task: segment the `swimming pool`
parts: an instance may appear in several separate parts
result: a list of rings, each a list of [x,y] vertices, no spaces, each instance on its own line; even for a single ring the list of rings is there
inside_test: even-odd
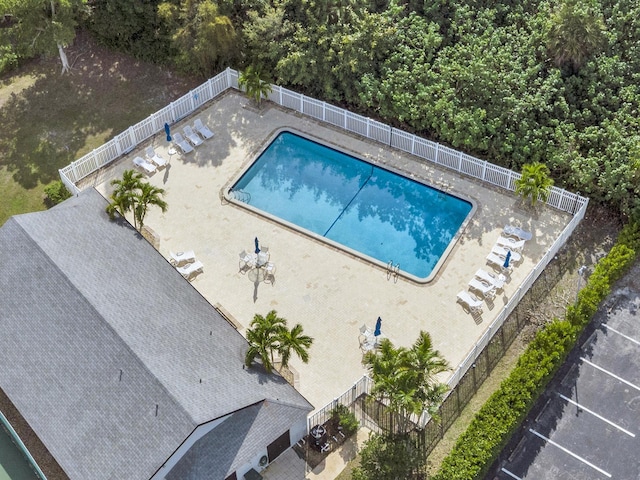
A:
[[[453,240],[472,210],[472,203],[321,144],[289,131],[281,131],[269,144],[226,193],[228,199],[238,201],[290,225],[299,227],[381,266],[389,264],[398,265],[400,270],[417,281],[429,281],[435,274]]]
[[[13,442],[9,434],[0,423],[0,480],[40,480],[31,467],[27,459]]]

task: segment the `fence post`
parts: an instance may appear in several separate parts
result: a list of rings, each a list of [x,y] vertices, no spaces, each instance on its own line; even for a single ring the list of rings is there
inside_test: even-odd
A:
[[[133,147],[137,146],[138,142],[136,138],[135,132],[132,126],[128,129],[132,143],[132,147]]]

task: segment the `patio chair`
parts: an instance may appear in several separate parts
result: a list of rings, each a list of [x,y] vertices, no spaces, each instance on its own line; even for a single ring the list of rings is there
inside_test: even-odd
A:
[[[509,249],[513,251],[521,252],[525,244],[525,240],[517,240],[512,237],[508,237],[500,236],[496,242],[496,244]]]
[[[268,263],[270,256],[268,253],[261,250],[257,255],[257,266],[262,266]]]
[[[183,129],[183,131],[189,142],[195,146],[200,146],[203,142],[203,140],[193,131],[191,127],[187,125]]]
[[[244,273],[248,270],[254,267],[255,263],[254,259],[255,257],[243,250],[239,255],[240,259],[239,264],[239,272]]]
[[[505,259],[492,252],[486,257],[487,262],[498,268],[503,272],[510,273],[513,269],[511,264],[506,269],[504,266]]]
[[[179,146],[183,153],[189,153],[193,151],[194,150],[192,146],[184,139],[180,133],[175,133],[173,136],[174,143]]]
[[[198,117],[194,122],[194,129],[205,139],[213,138],[214,134],[205,124],[204,126],[203,122]]]
[[[195,261],[195,262],[176,268],[179,273],[186,279],[190,279],[194,274],[198,273],[202,273],[204,265],[199,261]]]
[[[142,157],[136,156],[133,160],[134,165],[145,171],[148,174],[152,174],[156,172],[156,166],[151,163],[146,161]]]
[[[457,294],[457,300],[465,306],[466,305],[470,313],[482,313],[482,300],[478,299],[471,293],[467,291],[463,290]]]
[[[155,152],[154,148],[152,146],[148,146],[145,150],[145,154],[147,159],[158,167],[163,167],[167,165],[167,161],[161,156]]]
[[[529,232],[524,230],[519,227],[514,226],[510,225],[505,225],[503,232],[509,236],[514,236],[522,240],[526,241],[532,239],[532,234]]]
[[[495,298],[496,292],[496,287],[492,284],[485,283],[475,278],[473,278],[469,283],[469,287],[473,290],[478,292],[482,294],[483,298],[487,299],[491,299]]]
[[[482,281],[487,282],[495,286],[496,290],[502,290],[507,277],[501,274],[497,276],[482,269],[476,270],[475,276]]]
[[[265,272],[264,281],[273,285],[275,282],[275,276],[276,268],[275,264],[271,263],[267,263],[265,268]]]
[[[523,257],[519,253],[512,250],[508,248],[502,247],[498,245],[495,245],[492,250],[492,254],[493,253],[502,258],[505,259],[508,252],[511,251],[510,261],[517,263],[521,261]]]
[[[195,255],[194,251],[179,252],[175,253],[170,251],[169,255],[171,256],[169,260],[172,265],[177,266],[183,265],[185,263],[191,263],[195,261]]]

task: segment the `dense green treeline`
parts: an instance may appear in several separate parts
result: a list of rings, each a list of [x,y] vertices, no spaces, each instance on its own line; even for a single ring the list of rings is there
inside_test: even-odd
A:
[[[640,126],[640,2],[633,0],[492,1],[444,0],[163,0],[94,0],[78,21],[89,28],[102,43],[146,59],[169,64],[206,77],[229,65],[241,69],[251,65],[271,76],[274,82],[350,108],[517,170],[527,163],[542,162],[548,166],[556,183],[617,208],[625,214],[640,218]],[[0,32],[5,38],[12,27],[11,21]]]

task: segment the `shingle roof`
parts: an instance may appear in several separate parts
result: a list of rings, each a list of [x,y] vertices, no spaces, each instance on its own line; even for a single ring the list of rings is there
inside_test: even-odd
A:
[[[197,425],[269,398],[309,412],[311,405],[282,379],[241,368],[247,343],[215,310],[159,253],[125,222],[110,222],[104,211],[107,202],[92,188],[50,210],[12,217],[0,230],[0,318],[3,330],[0,339],[0,385],[71,479],[148,479]]]

